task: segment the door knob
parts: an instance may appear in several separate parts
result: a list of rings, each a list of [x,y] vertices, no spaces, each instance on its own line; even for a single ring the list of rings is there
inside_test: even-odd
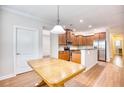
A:
[[[16,55],[22,55],[20,53],[16,53]]]

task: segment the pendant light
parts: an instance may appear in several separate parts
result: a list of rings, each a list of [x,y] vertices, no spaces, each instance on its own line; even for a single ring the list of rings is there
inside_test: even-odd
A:
[[[64,34],[65,32],[65,31],[61,25],[58,23],[60,23],[59,14],[59,6],[57,6],[57,18],[58,16],[57,21],[57,25],[55,25],[51,31],[51,33],[56,34]]]

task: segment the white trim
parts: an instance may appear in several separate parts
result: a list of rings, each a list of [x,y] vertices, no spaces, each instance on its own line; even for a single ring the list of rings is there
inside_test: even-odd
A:
[[[39,52],[38,50],[39,54],[39,57],[41,57],[40,54],[40,38],[41,40],[40,31],[38,29],[34,28],[27,27],[16,25],[14,25],[13,28],[14,29],[13,34],[13,51],[14,65],[14,73],[15,75],[18,74],[16,68],[16,47],[17,49],[16,44],[16,38],[17,32],[16,34],[17,28],[20,28],[29,30],[33,31],[31,30],[35,31],[38,31],[38,38],[39,38],[38,42],[39,46],[38,48]]]
[[[17,76],[14,74],[10,74],[8,75],[7,75],[0,77],[0,80],[8,79],[9,78]]]
[[[110,59],[107,59],[106,62],[110,62]]]

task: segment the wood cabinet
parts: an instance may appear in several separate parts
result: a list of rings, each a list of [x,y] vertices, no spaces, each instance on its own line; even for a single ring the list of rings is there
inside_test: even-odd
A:
[[[61,59],[69,61],[70,60],[70,56],[69,51],[59,51],[59,59]]]
[[[79,42],[78,44],[79,40],[78,36],[72,35],[72,45],[74,46],[78,46],[79,44]]]
[[[99,33],[96,33],[94,36],[94,40],[99,40]]]
[[[99,40],[105,40],[106,38],[106,32],[103,32],[99,33]]]
[[[73,33],[72,30],[68,29],[65,29],[66,33],[64,34],[60,34],[59,37],[59,45],[65,45],[69,42],[73,43],[72,42]]]
[[[78,36],[78,45],[81,46],[83,45],[83,36]]]
[[[97,33],[94,35],[88,36],[84,36],[78,35],[80,36],[75,36],[72,31],[73,30],[67,29],[66,28],[66,33],[64,34],[59,35],[59,45],[67,45],[65,44],[70,43],[74,46],[92,46],[93,45],[93,41],[96,40],[105,40],[106,38],[106,32]]]
[[[72,42],[73,33],[72,30],[66,29],[67,41],[68,42]]]
[[[89,46],[93,45],[94,37],[93,35],[89,36],[86,36],[86,45]]]
[[[81,53],[79,52],[72,52],[72,54],[71,61],[74,62],[79,63],[80,65],[81,61]]]
[[[66,33],[64,34],[60,34],[59,37],[59,45],[66,45]]]
[[[84,36],[82,36],[82,45],[85,46],[86,46],[86,37]]]

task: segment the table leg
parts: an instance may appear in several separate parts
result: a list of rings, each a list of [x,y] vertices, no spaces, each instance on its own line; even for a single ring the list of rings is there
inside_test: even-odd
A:
[[[57,87],[64,87],[64,83],[62,84],[57,85]]]
[[[46,84],[43,80],[39,83],[35,84],[36,87],[40,87],[44,85],[46,85]]]

